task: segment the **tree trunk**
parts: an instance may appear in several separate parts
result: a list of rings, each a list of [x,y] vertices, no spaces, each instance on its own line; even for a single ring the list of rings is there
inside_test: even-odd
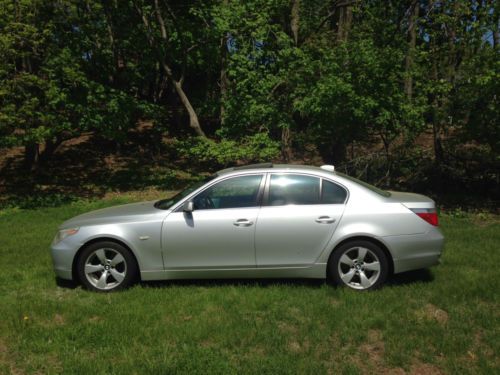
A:
[[[109,76],[109,80],[111,84],[116,84],[116,76],[120,68],[119,63],[119,56],[116,41],[113,22],[113,14],[117,11],[116,4],[111,4],[107,1],[103,0],[102,3],[103,8],[106,22],[106,27],[108,38],[113,57],[113,66],[114,70]]]
[[[290,28],[294,42],[295,46],[297,46],[299,42],[300,12],[300,0],[292,0],[291,12],[290,23]],[[293,156],[292,149],[291,145],[292,133],[290,126],[286,126],[282,128],[281,135],[281,151],[283,160],[287,163],[291,160]]]
[[[326,164],[338,165],[345,161],[346,155],[346,144],[341,141],[335,141],[333,139],[331,143],[325,143],[318,145],[318,150],[323,160]]]
[[[282,157],[285,163],[291,162],[290,161],[293,156],[292,154],[291,143],[291,139],[290,128],[288,127],[284,127],[282,128],[281,139],[281,147]]]
[[[499,49],[500,49],[500,18],[497,12],[497,18],[496,16],[493,32],[493,42],[494,48]]]
[[[227,36],[221,37],[221,43],[220,52],[221,56],[220,79],[220,123],[223,127],[225,123],[225,114],[226,116],[224,101],[226,98],[229,85],[229,81],[227,75]]]
[[[439,165],[443,163],[444,159],[444,153],[441,140],[439,127],[435,124],[433,124],[433,142],[435,157],[435,163]]]
[[[352,11],[353,7],[352,5],[355,1],[352,2],[342,3],[338,5],[337,10],[335,14],[335,23],[337,35],[337,42],[343,42],[347,40],[351,27],[353,15]]]
[[[434,159],[435,164],[439,166],[442,162],[443,158],[443,151],[440,136],[441,117],[439,113],[440,111],[440,102],[437,96],[440,94],[435,93],[430,97],[431,111],[431,120],[433,137]],[[439,55],[437,52],[438,47],[436,43],[435,39],[432,35],[429,40],[431,64],[431,81],[438,82],[440,76],[438,70],[438,66],[442,63],[439,60]],[[431,0],[428,5],[431,10],[434,6],[434,0]]]
[[[58,136],[54,139],[50,139],[46,141],[45,146],[42,152],[39,153],[39,160],[41,163],[45,162],[54,155],[54,154],[57,149],[62,143],[65,140],[60,136]]]
[[[413,82],[412,71],[414,62],[414,58],[416,41],[416,37],[417,21],[419,14],[419,6],[418,1],[414,1],[412,5],[413,9],[409,18],[408,33],[408,49],[407,54],[405,60],[405,75],[404,90],[407,97],[411,100],[413,95]]]
[[[382,182],[385,178],[385,184],[388,186],[392,185],[391,184],[392,161],[390,151],[390,147],[391,143],[387,136],[386,136],[382,133],[381,132],[380,136],[383,143],[386,160],[386,174],[381,180]]]
[[[227,96],[227,92],[229,87],[229,81],[227,75],[228,49],[227,51],[228,34],[221,36],[220,47],[220,124],[222,128],[225,123],[226,112],[224,102]],[[228,0],[223,0],[223,6],[226,7],[228,6]]]
[[[300,0],[293,0],[291,12],[291,17],[290,26],[295,44],[296,46],[298,45],[299,35],[299,22],[300,12],[299,14],[300,6]]]
[[[33,171],[37,169],[39,161],[39,144],[37,143],[31,142],[25,145],[25,165],[28,170]]]
[[[189,125],[195,132],[198,136],[206,138],[206,136],[200,125],[198,117],[196,112],[192,106],[182,87],[181,83],[171,78],[172,82],[177,93],[183,105],[188,113],[189,117]]]

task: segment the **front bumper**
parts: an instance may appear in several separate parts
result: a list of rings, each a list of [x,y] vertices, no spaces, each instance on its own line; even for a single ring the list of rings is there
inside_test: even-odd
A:
[[[57,276],[63,279],[69,280],[73,280],[73,274],[72,270],[73,266],[73,260],[77,251],[79,247],[72,244],[68,241],[63,240],[56,244],[53,243],[51,246],[51,255],[53,263],[53,267],[55,272]]]
[[[394,273],[398,273],[430,267],[439,264],[444,245],[444,237],[438,228],[431,228],[427,233],[423,234],[410,235],[392,236],[383,237],[384,241],[391,252],[394,264]]]

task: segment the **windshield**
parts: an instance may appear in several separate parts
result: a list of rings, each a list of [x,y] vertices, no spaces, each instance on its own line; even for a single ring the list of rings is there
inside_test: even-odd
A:
[[[391,193],[387,191],[378,188],[374,186],[362,181],[355,178],[339,172],[334,172],[338,175],[349,180],[359,184],[368,189],[382,196],[386,197],[390,197]]]
[[[173,197],[161,200],[155,203],[156,208],[165,210],[170,208],[184,198],[203,185],[212,180],[217,176],[215,175],[206,178],[200,181],[193,183],[180,192],[173,196]]]

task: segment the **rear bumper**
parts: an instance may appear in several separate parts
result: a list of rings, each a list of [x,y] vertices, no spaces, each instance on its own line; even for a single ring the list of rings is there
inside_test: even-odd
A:
[[[394,264],[394,273],[399,273],[407,271],[425,268],[439,264],[444,245],[444,237],[438,228],[431,228],[427,233],[414,235],[388,236],[383,238],[392,255]]]

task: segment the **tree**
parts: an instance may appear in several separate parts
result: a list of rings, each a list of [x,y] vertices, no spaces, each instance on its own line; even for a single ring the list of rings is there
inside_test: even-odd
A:
[[[92,50],[84,48],[89,35],[82,35],[78,21],[78,8],[70,2],[52,3],[35,0],[28,0],[20,2],[3,2],[1,18],[0,52],[4,58],[0,63],[0,123],[1,145],[6,146],[21,145],[25,147],[25,155],[26,165],[31,169],[37,168],[40,159],[50,156],[61,142],[80,133],[85,130],[94,129],[112,137],[117,135],[136,121],[141,111],[141,104],[125,93],[99,83],[88,76],[86,68],[93,58]]]
[[[167,2],[163,2],[161,7],[158,0],[154,0],[154,4],[152,7],[134,1],[134,5],[144,25],[146,37],[150,47],[156,57],[166,76],[173,86],[181,102],[188,114],[189,118],[189,125],[198,136],[205,137],[206,136],[200,125],[199,118],[195,109],[194,109],[188,96],[183,88],[188,62],[188,55],[191,50],[197,47],[196,41],[190,40],[192,35],[191,30],[183,28],[185,22],[190,23],[185,19],[179,19]],[[179,66],[179,72],[177,77],[169,61],[176,61]],[[176,47],[180,49],[180,58],[172,55],[171,51]],[[164,17],[163,13],[168,14],[168,18]],[[168,29],[172,31],[171,35],[168,34]],[[153,17],[156,17],[156,22],[152,21]],[[174,47],[172,44],[178,44]]]

